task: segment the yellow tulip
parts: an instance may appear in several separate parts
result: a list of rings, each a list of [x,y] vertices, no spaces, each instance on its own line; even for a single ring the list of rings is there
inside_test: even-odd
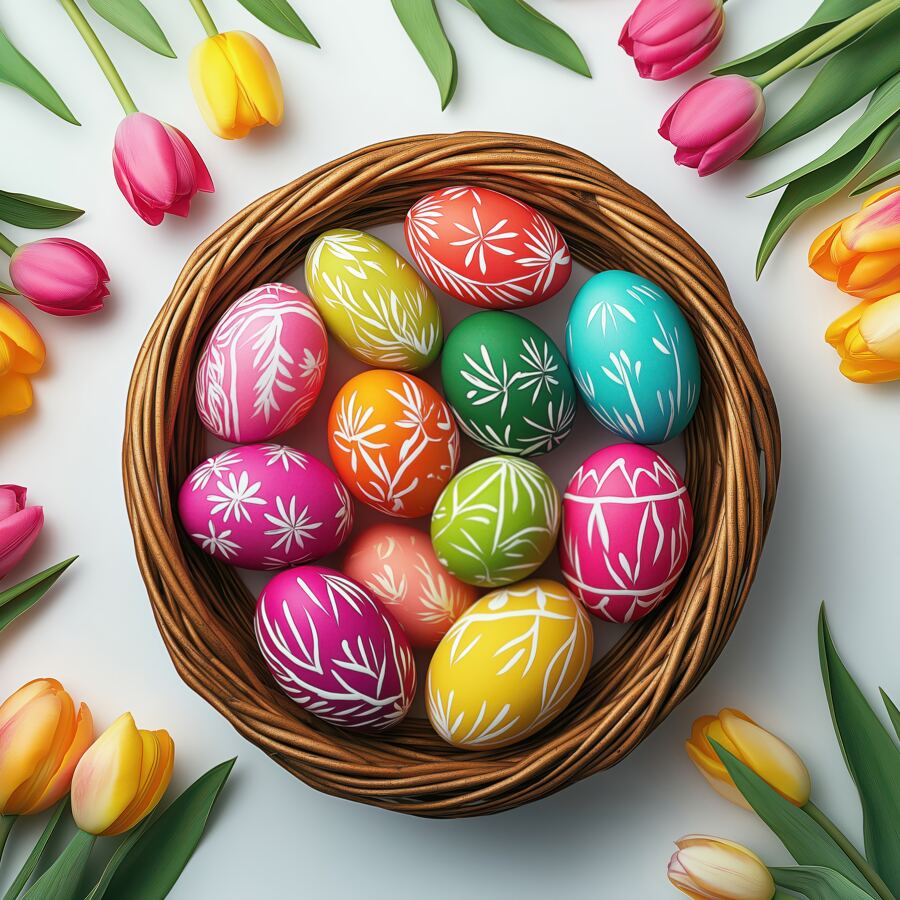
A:
[[[207,38],[194,49],[190,62],[190,79],[196,101],[205,120],[214,134],[226,139],[243,138],[254,128],[268,123],[277,126],[283,119],[283,95],[281,81],[273,59],[264,45],[252,35],[242,32],[235,31],[216,34]]]
[[[763,861],[746,847],[727,840],[692,834],[676,842],[678,849],[669,862],[668,875],[670,882],[681,891],[696,900],[770,900],[775,895],[776,887],[772,876]]]
[[[19,414],[29,409],[33,400],[32,388],[28,376],[40,370],[45,360],[45,349],[41,337],[26,317],[6,301],[0,300],[0,417]]]
[[[81,831],[96,835],[108,836],[120,834],[132,828],[154,809],[164,794],[171,780],[174,760],[174,743],[165,730],[156,731],[138,730],[131,713],[124,713],[89,748],[77,766],[72,781],[72,814]]]
[[[717,717],[707,716],[695,720],[690,738],[686,743],[687,754],[716,791],[732,802],[745,808],[751,808],[735,785],[711,744],[710,739],[714,740],[740,760],[793,804],[803,807],[808,802],[810,793],[810,778],[804,763],[792,748],[739,711],[724,708]]]
[[[864,383],[875,383],[891,381],[900,379],[900,293],[896,293],[872,302],[862,302],[837,319],[829,326],[825,336],[826,341],[833,346],[841,358],[840,372],[851,380]]]
[[[863,203],[860,211],[830,226],[815,239],[809,251],[809,265],[823,278],[835,282],[840,290],[864,300],[876,300],[900,291],[900,185],[873,194]]]
[[[0,815],[27,815],[42,812],[56,803],[68,792],[76,765],[93,739],[93,722],[89,708],[82,703],[76,715],[73,699],[55,679],[37,679],[22,686],[0,706]]]

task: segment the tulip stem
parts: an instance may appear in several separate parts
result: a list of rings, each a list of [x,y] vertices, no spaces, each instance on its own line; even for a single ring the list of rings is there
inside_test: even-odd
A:
[[[17,818],[17,815],[0,815],[0,856],[2,856],[9,834]]]
[[[212,37],[216,36],[219,32],[203,0],[189,0],[190,3],[201,22],[208,36]]]
[[[825,830],[866,879],[882,900],[896,900],[892,892],[859,851],[837,827],[824,812],[810,800],[802,809]]]
[[[0,233],[0,250],[9,257],[17,250],[17,245],[2,233]]]
[[[59,0],[94,57],[126,114],[130,114],[139,111],[112,61],[96,34],[74,0]]]

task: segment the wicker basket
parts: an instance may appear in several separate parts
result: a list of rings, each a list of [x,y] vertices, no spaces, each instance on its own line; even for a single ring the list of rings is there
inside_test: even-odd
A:
[[[542,797],[615,764],[638,745],[702,679],[731,634],[754,577],[774,503],[781,451],[776,407],[747,330],[733,306],[722,277],[704,251],[653,202],[597,162],[572,149],[535,138],[504,134],[465,133],[411,137],[368,147],[323,166],[251,204],[204,242],[188,261],[141,348],[130,386],[123,453],[125,492],[138,560],[160,631],[180,676],[247,737],[304,782],[327,793],[401,812],[436,817],[472,816],[505,810]],[[427,192],[459,182],[492,188],[529,202],[553,220],[565,235],[575,259],[591,270],[629,268],[659,283],[676,299],[694,329],[704,379],[699,408],[685,435],[687,481],[697,522],[692,556],[677,589],[658,612],[630,628],[623,639],[593,667],[576,700],[551,725],[520,745],[478,753],[449,748],[422,719],[409,719],[386,735],[372,736],[337,729],[308,714],[283,695],[267,673],[252,632],[253,598],[235,571],[197,550],[181,533],[173,503],[179,485],[204,454],[204,435],[194,408],[192,369],[205,336],[231,302],[252,286],[280,279],[302,262],[309,243],[322,231],[335,226],[362,228],[401,220],[412,203]]]

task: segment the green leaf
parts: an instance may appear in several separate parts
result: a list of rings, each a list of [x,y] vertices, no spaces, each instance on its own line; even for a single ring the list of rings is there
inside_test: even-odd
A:
[[[180,795],[148,828],[127,854],[110,881],[104,896],[109,900],[162,900],[173,887],[197,846],[206,826],[209,815],[233,767],[235,758],[218,765],[202,776]]]
[[[458,0],[465,6],[477,14],[485,25],[496,35],[513,45],[546,57],[586,77],[591,77],[590,69],[578,46],[567,33],[522,0]]]
[[[874,898],[879,896],[833,838],[804,810],[797,807],[786,799],[747,766],[714,740],[709,740],[738,789],[759,816],[781,841],[794,859],[799,865],[820,866],[836,870]]]
[[[852,883],[841,874],[831,869],[817,866],[801,866],[797,867],[771,867],[770,871],[777,885],[802,894],[810,900],[870,900],[870,895]]]
[[[0,294],[3,294],[15,296],[19,295],[19,292],[13,287],[9,285],[4,282],[0,281]]]
[[[428,67],[437,83],[441,97],[441,109],[445,109],[454,94],[457,84],[457,59],[453,48],[446,35],[436,8],[434,0],[391,0],[394,10],[405,30]]]
[[[873,4],[877,0],[824,0],[810,19],[800,28],[788,35],[742,57],[712,69],[712,75],[733,74],[741,74],[749,77],[761,74],[783,61],[821,35],[838,23]]]
[[[858,195],[900,173],[900,158],[885,165],[877,170],[865,179],[850,192],[851,196]]]
[[[75,125],[80,124],[68,107],[45,77],[17,50],[2,30],[0,30],[0,81],[20,89],[58,116]]]
[[[16,226],[35,229],[50,229],[59,227],[70,223],[84,214],[84,210],[31,195],[9,192],[0,190],[0,219]]]
[[[319,47],[316,39],[286,0],[238,0],[252,15],[278,32],[287,36]]]
[[[744,155],[745,159],[758,158],[811,131],[850,107],[895,74],[898,68],[897,49],[900,44],[900,8],[871,27],[855,41],[846,46],[831,57],[817,74],[797,103],[762,135]]]
[[[881,696],[886,707],[890,718],[899,739],[900,737],[900,711],[883,689],[880,689]]]
[[[3,896],[3,900],[16,900],[33,874],[47,845],[51,838],[68,804],[68,796],[55,806],[52,814],[35,845],[12,884]]]
[[[0,632],[20,615],[37,603],[68,567],[76,560],[78,556],[74,556],[44,570],[12,587],[0,592]]]
[[[80,896],[79,887],[92,849],[97,837],[78,829],[65,849],[55,861],[23,896],[25,900],[73,900]]]
[[[819,644],[822,675],[835,729],[845,761],[859,793],[863,814],[865,851],[867,858],[894,894],[900,893],[900,749],[872,708],[845,667],[833,643],[823,606],[819,620]]]
[[[84,900],[99,900],[104,896],[118,869],[130,851],[139,840],[155,818],[155,814],[151,814],[136,827],[132,829],[128,835],[118,846],[106,865],[100,879],[91,891]]]
[[[103,18],[119,30],[151,50],[165,57],[172,58],[177,57],[164,33],[152,15],[140,0],[88,0],[89,5]]]

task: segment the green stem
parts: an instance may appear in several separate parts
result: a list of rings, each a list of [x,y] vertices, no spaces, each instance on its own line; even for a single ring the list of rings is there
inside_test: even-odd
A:
[[[896,900],[892,892],[864,857],[842,832],[837,827],[820,808],[819,808],[810,800],[802,809],[824,829],[872,886],[882,900]]]
[[[17,819],[17,815],[0,815],[0,856],[2,856],[9,834]]]
[[[843,44],[900,7],[900,0],[880,0],[836,25],[771,69],[753,79],[763,89],[788,72],[801,65],[808,65],[829,54]]]
[[[84,16],[74,0],[59,0],[94,57],[126,114],[130,114],[139,111],[108,54],[94,31]]]
[[[203,0],[189,0],[190,3],[201,22],[208,36],[212,37],[217,35],[219,32]]]
[[[8,256],[12,256],[18,246],[8,238],[4,234],[0,233],[0,251],[1,251]]]

